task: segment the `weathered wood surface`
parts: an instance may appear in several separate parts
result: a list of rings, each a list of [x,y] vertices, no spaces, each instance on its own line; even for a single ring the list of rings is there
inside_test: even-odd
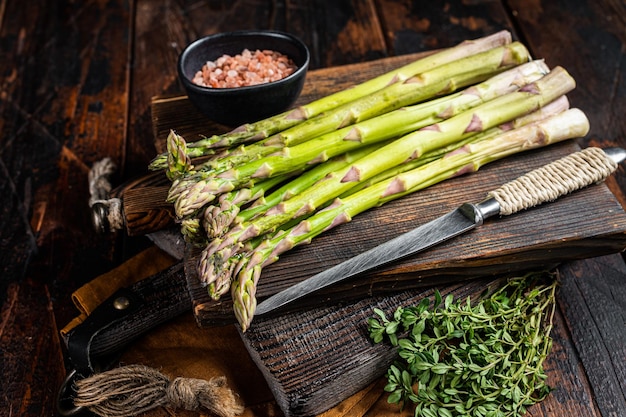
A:
[[[151,243],[143,237],[99,236],[91,228],[86,177],[93,162],[110,155],[119,167],[115,180],[119,183],[146,173],[145,167],[157,150],[153,137],[150,104],[152,97],[181,93],[175,72],[175,59],[186,43],[204,34],[243,28],[274,28],[298,34],[313,50],[312,69],[317,69],[451,46],[459,41],[508,28],[551,65],[564,65],[580,83],[571,97],[572,103],[590,116],[592,130],[581,145],[626,146],[624,52],[626,43],[624,2],[616,0],[486,1],[411,2],[396,0],[272,1],[181,1],[149,0],[94,2],[0,0],[0,114],[0,187],[3,205],[0,211],[0,300],[0,370],[5,379],[0,387],[0,408],[10,415],[53,415],[55,391],[66,369],[57,330],[75,315],[68,295],[82,284],[107,271]],[[557,322],[558,341],[549,375],[559,387],[558,404],[546,402],[533,415],[621,416],[625,397],[623,347],[624,314],[623,286],[614,287],[610,303],[596,295],[626,280],[626,268],[619,254],[610,257],[577,262],[571,267],[578,284],[571,289],[573,297],[560,296],[559,305],[565,321]],[[622,167],[608,185],[625,207],[626,174]],[[578,319],[579,304],[589,309],[585,320]],[[595,289],[579,283],[603,283]]]
[[[314,415],[366,387],[386,372],[387,367],[395,360],[394,349],[387,344],[373,344],[367,333],[367,319],[373,315],[372,308],[380,308],[390,317],[398,306],[415,306],[425,297],[432,297],[432,289],[401,291],[389,296],[375,297],[337,307],[317,307],[304,312],[296,312],[272,319],[261,318],[243,337],[252,357],[264,374],[279,404],[288,416],[303,416]],[[552,353],[545,362],[549,382],[556,390],[546,400],[530,409],[532,415],[566,416],[571,415],[598,415],[589,392],[592,386],[603,386],[606,391],[598,394],[603,404],[602,415],[620,415],[624,403],[619,388],[620,371],[611,366],[623,352],[624,333],[614,334],[603,326],[598,330],[592,321],[599,311],[590,308],[579,318],[577,311],[557,311],[554,322]],[[561,279],[563,287],[558,300],[582,301],[576,285],[590,285],[587,279],[576,276],[583,263],[578,261],[567,264],[559,271],[565,271]],[[442,289],[442,295],[453,294],[455,298],[478,297],[485,288],[494,288],[503,281],[496,279],[481,279],[465,284],[451,285]],[[577,365],[574,359],[582,347],[582,361],[589,366],[600,363],[597,373],[589,378],[605,377],[601,380],[589,381],[579,378],[572,370]],[[612,279],[613,258],[597,258],[593,268],[597,273],[610,274]],[[592,336],[582,334],[572,343],[568,331],[583,331],[577,324],[572,327],[572,320],[582,320]],[[614,311],[617,303],[603,297],[594,290],[595,296],[603,298],[611,310],[619,314],[624,312]],[[624,289],[624,282],[610,281],[616,287],[608,292],[615,294]],[[610,354],[599,341],[604,339],[612,349]],[[610,357],[609,365],[601,363],[606,354]],[[591,352],[603,352],[599,356]]]

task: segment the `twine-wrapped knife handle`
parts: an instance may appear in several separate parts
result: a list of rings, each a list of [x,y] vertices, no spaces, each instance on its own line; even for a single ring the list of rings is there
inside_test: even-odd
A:
[[[496,200],[499,206],[499,214],[508,215],[548,202],[553,201],[560,197],[593,184],[603,181],[616,170],[618,165],[626,156],[626,151],[618,148],[613,148],[605,150],[595,147],[590,147],[581,151],[574,153],[528,173],[488,193],[489,197]]]

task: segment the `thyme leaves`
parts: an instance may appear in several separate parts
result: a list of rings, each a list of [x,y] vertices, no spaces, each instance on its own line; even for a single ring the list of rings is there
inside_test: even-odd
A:
[[[389,393],[388,402],[402,405],[415,404],[415,417],[443,417],[460,416],[483,417],[520,417],[528,407],[544,399],[551,391],[542,365],[553,344],[550,335],[555,307],[556,278],[554,273],[540,272],[510,279],[492,294],[485,293],[475,304],[469,299],[455,300],[451,294],[444,297],[436,290],[433,302],[427,297],[414,307],[399,307],[389,319],[379,308],[368,321],[369,335],[376,344],[388,340],[398,350],[398,360],[388,369],[385,390]]]

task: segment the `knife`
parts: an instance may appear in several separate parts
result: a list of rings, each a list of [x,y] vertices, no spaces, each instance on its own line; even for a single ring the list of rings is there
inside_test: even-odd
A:
[[[420,252],[467,232],[483,224],[486,219],[497,215],[506,216],[551,201],[574,191],[604,180],[616,170],[619,163],[626,159],[626,150],[619,148],[610,148],[603,150],[593,146],[567,156],[528,173],[488,193],[486,199],[478,203],[465,203],[452,211],[442,216],[302,281],[266,299],[257,306],[254,316],[261,316],[282,308],[315,292],[354,277],[378,267]]]

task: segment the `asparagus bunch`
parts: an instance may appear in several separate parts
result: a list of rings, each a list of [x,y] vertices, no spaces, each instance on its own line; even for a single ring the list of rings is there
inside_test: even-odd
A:
[[[245,124],[223,135],[214,135],[190,144],[188,151],[189,157],[193,158],[213,154],[216,148],[228,148],[244,143],[254,142],[263,139],[294,126],[304,121],[359,98],[366,97],[375,92],[396,83],[400,83],[417,74],[430,70],[439,66],[507,44],[511,43],[511,34],[505,30],[479,39],[465,41],[454,47],[440,51],[388,72],[355,86],[329,95],[274,116],[252,123]],[[158,170],[167,168],[168,153],[156,156],[150,165],[150,169]]]
[[[213,253],[231,245],[235,245],[246,240],[272,231],[285,222],[310,214],[323,204],[346,192],[351,188],[390,168],[420,157],[425,153],[447,146],[536,110],[570,91],[574,86],[574,79],[563,69],[558,67],[539,80],[511,93],[496,98],[451,118],[404,136],[373,152],[350,165],[333,173],[301,193],[269,209],[264,216],[241,224],[233,228],[221,239],[214,240],[205,250]]]
[[[549,71],[542,61],[533,61],[514,68],[461,92],[435,100],[394,111],[319,137],[299,146],[291,148],[283,152],[290,155],[297,154],[299,158],[285,158],[277,155],[263,160],[265,164],[274,159],[286,159],[284,169],[288,171],[300,162],[302,167],[313,161],[335,157],[299,177],[273,193],[271,197],[256,202],[253,206],[237,216],[240,206],[249,202],[250,198],[242,198],[241,195],[257,197],[247,189],[222,195],[217,205],[209,205],[204,213],[206,230],[210,238],[221,235],[223,229],[235,219],[239,222],[248,220],[256,214],[261,213],[285,199],[302,191],[325,175],[338,169],[349,162],[354,161],[357,155],[364,156],[363,146],[404,134],[453,116],[483,102],[516,89],[538,79]],[[264,180],[261,185],[272,182]],[[238,202],[233,205],[234,197]],[[324,149],[320,155],[319,149]]]
[[[252,320],[256,306],[256,287],[264,267],[277,261],[279,256],[298,245],[310,243],[313,238],[326,231],[349,221],[355,216],[364,211],[457,176],[478,171],[484,165],[516,153],[544,146],[557,142],[587,134],[589,127],[588,121],[584,113],[578,109],[571,109],[546,119],[504,132],[492,138],[464,145],[450,152],[443,157],[414,169],[377,183],[343,199],[336,199],[333,204],[309,217],[290,229],[278,233],[260,244],[252,251],[244,255],[240,254],[233,260],[237,262],[231,270],[235,274],[231,289],[235,314],[243,330],[248,328]]]
[[[182,218],[191,214],[212,201],[218,195],[240,187],[252,180],[280,175],[295,169],[301,169],[313,163],[322,161],[360,146],[407,133],[454,114],[517,87],[517,83],[535,78],[546,71],[545,64],[539,61],[527,66],[519,66],[528,61],[528,52],[520,43],[514,43],[505,47],[497,48],[485,52],[413,77],[401,84],[395,84],[379,95],[369,97],[338,109],[318,120],[303,123],[293,128],[297,132],[281,133],[281,139],[252,145],[254,152],[243,159],[236,159],[245,151],[241,150],[217,161],[210,162],[211,170],[199,170],[174,182],[167,199],[174,203],[177,216]],[[416,94],[423,100],[440,94],[442,88],[452,90],[486,80],[510,67],[520,67],[503,77],[495,78],[454,96],[389,113],[389,112],[408,103],[387,97],[390,92],[398,93],[405,88],[415,100]],[[358,114],[357,109],[367,110],[373,101],[384,104],[381,116],[363,123],[351,117],[347,127],[343,126],[348,114]],[[459,70],[467,66],[472,69]],[[366,110],[370,116],[376,115]]]

